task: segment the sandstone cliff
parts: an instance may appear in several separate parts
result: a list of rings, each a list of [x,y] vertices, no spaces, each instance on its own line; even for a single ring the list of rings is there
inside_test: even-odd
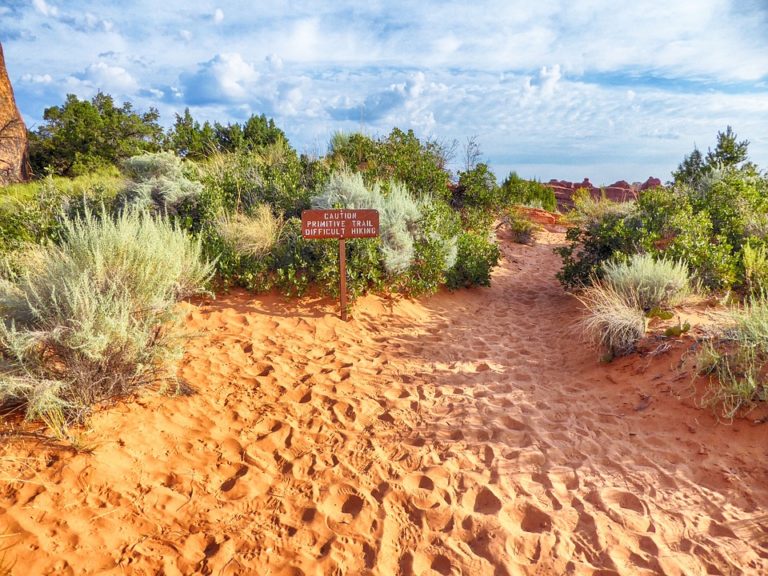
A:
[[[0,185],[23,181],[29,179],[28,143],[26,127],[16,104],[12,88],[5,64],[2,47],[0,43]]]
[[[639,183],[629,184],[628,182],[621,180],[603,188],[595,187],[587,177],[580,183],[556,180],[550,180],[546,185],[553,189],[558,205],[558,209],[565,210],[572,208],[573,204],[572,197],[577,190],[584,188],[590,191],[591,195],[595,198],[600,198],[603,194],[608,198],[612,200],[621,202],[631,200],[636,198],[639,192],[647,189],[656,187],[662,184],[658,178],[650,177],[643,183]]]

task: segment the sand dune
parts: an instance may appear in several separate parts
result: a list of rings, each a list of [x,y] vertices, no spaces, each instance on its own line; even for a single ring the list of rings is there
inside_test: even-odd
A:
[[[491,288],[440,294],[419,302],[368,296],[357,303],[349,323],[338,320],[334,301],[292,300],[233,292],[214,301],[185,305],[191,333],[180,375],[197,393],[176,397],[148,394],[96,414],[80,437],[94,452],[80,454],[30,439],[5,444],[0,497],[0,544],[11,545],[5,559],[16,561],[12,574],[408,575],[412,574],[543,575],[558,574],[688,575],[768,573],[768,504],[766,427],[744,419],[728,426],[695,405],[690,376],[677,370],[685,342],[604,365],[569,329],[581,308],[553,279],[559,263],[551,248],[563,235],[543,232],[534,247],[503,242],[504,259]]]

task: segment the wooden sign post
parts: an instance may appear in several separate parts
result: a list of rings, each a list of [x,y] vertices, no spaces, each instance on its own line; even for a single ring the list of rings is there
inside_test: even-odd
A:
[[[377,237],[379,233],[379,214],[377,210],[369,209],[339,209],[319,210],[315,209],[302,211],[302,236],[306,239],[339,239],[340,304],[341,310],[340,316],[343,321],[347,321],[346,258],[346,250],[345,239],[350,238],[364,238]]]

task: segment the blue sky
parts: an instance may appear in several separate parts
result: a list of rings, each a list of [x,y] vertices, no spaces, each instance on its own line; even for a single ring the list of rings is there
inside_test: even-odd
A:
[[[109,2],[90,0],[0,0],[0,38],[18,103],[29,127],[39,126],[45,107],[61,104],[69,92],[88,99],[100,89],[140,110],[157,107],[166,126],[188,106],[198,120],[241,121],[253,113],[272,116],[300,152],[324,154],[332,132],[361,130],[373,136],[387,134],[394,125],[446,143],[458,141],[457,166],[468,138],[476,138],[484,157],[501,180],[511,169],[528,178],[580,180],[586,176],[599,185],[619,180],[642,181],[651,175],[665,179],[695,144],[703,150],[714,144],[716,133],[730,124],[740,137],[750,140],[750,159],[768,169],[768,0],[673,0],[620,3],[613,0],[376,1],[360,2],[291,0],[251,2],[184,0]]]

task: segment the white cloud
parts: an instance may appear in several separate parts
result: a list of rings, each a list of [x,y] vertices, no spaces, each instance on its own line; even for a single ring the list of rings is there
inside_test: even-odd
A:
[[[216,8],[215,12],[214,10],[213,20],[215,24],[220,24],[224,19],[224,13],[222,9],[220,8]]]
[[[49,74],[24,74],[20,79],[24,82],[35,84],[49,84],[53,82],[53,77]]]
[[[88,66],[80,78],[99,90],[106,92],[114,92],[120,94],[130,94],[138,88],[138,83],[125,68],[118,66],[112,66],[104,62],[98,62]]]
[[[186,96],[193,103],[198,104],[220,102],[234,102],[245,101],[253,94],[252,89],[259,76],[253,65],[245,61],[239,53],[226,53],[217,55],[210,60],[199,65],[196,73],[182,75],[182,82]]]
[[[54,6],[47,4],[45,0],[33,0],[33,6],[38,12],[44,16],[49,17],[54,17],[58,16],[58,9]]]
[[[266,57],[266,61],[272,70],[277,71],[282,70],[284,66],[284,60],[277,55],[273,53]]]

